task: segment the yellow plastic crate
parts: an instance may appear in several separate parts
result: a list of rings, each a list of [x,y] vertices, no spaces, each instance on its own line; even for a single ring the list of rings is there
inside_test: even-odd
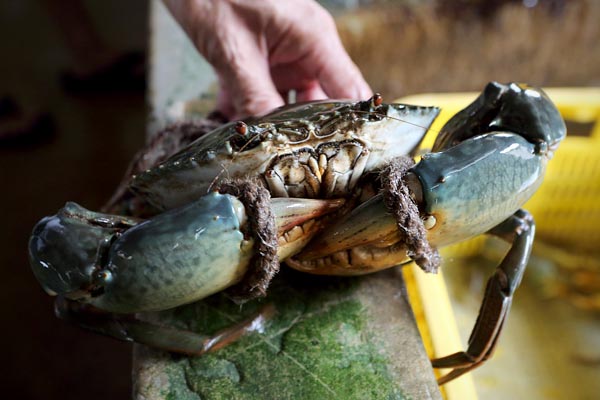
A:
[[[586,136],[568,135],[549,164],[543,184],[533,197],[524,207],[532,213],[536,221],[538,237],[578,249],[593,249],[600,240],[600,88],[556,88],[544,90],[556,105],[567,122],[568,132],[574,125],[577,131],[584,131]],[[442,275],[423,274],[414,264],[405,273],[409,294],[426,349],[431,357],[443,356],[463,349],[445,283]],[[423,105],[436,105],[443,109],[423,142],[422,149],[431,148],[437,134],[449,118],[472,102],[479,93],[446,93],[417,95],[401,98],[398,102]],[[447,399],[477,399],[476,391],[469,373],[445,385],[442,389]],[[485,236],[481,236],[441,250],[443,257],[468,257],[480,253],[485,243]]]

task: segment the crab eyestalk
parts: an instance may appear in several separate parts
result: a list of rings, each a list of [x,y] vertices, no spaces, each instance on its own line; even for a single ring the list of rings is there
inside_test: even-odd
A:
[[[211,193],[186,206],[174,209],[142,222],[90,211],[70,202],[54,216],[43,218],[34,229],[29,244],[30,262],[35,275],[48,293],[87,302],[103,310],[120,313],[128,313],[167,309],[195,301],[222,290],[238,282],[243,276],[253,254],[253,241],[245,235],[246,215],[244,205],[233,196]],[[279,255],[284,258],[298,251],[314,233],[312,220],[337,208],[342,202],[338,200],[274,199],[272,205],[280,238]]]

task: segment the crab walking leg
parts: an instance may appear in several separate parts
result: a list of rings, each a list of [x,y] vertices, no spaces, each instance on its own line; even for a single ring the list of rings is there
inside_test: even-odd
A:
[[[267,304],[257,312],[246,319],[209,336],[186,330],[166,326],[139,319],[134,314],[124,314],[108,313],[79,302],[58,297],[55,302],[55,312],[58,317],[88,330],[124,341],[135,342],[168,351],[190,355],[201,355],[222,348],[246,335],[255,331],[260,331],[276,312],[275,307],[271,304]]]
[[[493,353],[505,321],[509,312],[513,296],[522,279],[532,248],[535,231],[535,227],[533,219],[529,213],[523,210],[519,210],[504,222],[488,232],[512,244],[510,249],[487,284],[483,302],[476,322],[468,342],[468,349],[448,356],[431,360],[434,368],[454,368],[451,372],[439,379],[438,383],[443,384],[475,368],[488,359]]]

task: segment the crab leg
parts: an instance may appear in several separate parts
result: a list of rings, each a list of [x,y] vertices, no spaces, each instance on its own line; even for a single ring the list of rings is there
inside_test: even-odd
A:
[[[514,293],[521,281],[532,249],[535,229],[533,219],[529,213],[523,210],[519,210],[505,221],[488,232],[512,244],[507,254],[497,268],[495,273],[488,281],[482,305],[476,322],[468,342],[468,349],[448,356],[432,360],[433,368],[454,368],[451,372],[439,379],[438,383],[443,384],[477,367],[491,356],[495,348],[499,336],[509,311]]]
[[[121,340],[143,344],[156,348],[177,353],[198,356],[221,348],[254,331],[259,331],[273,316],[276,310],[272,304],[267,304],[257,312],[246,319],[209,336],[194,332],[162,325],[143,320],[132,314],[124,314],[108,313],[88,305],[62,297],[58,297],[55,302],[55,312],[58,317],[88,330]]]

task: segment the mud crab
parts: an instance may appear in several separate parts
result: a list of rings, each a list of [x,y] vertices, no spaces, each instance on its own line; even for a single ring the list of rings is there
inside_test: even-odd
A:
[[[55,215],[42,219],[34,228],[28,248],[34,274],[48,293],[59,296],[56,314],[88,328],[115,337],[188,354],[200,354],[222,346],[244,331],[239,326],[213,337],[158,326],[136,319],[133,313],[171,308],[198,300],[245,280],[247,296],[264,294],[270,278],[276,271],[277,257],[295,269],[315,274],[361,275],[415,260],[428,272],[437,269],[436,253],[427,248],[427,241],[437,248],[486,232],[508,241],[512,246],[490,280],[467,350],[432,361],[434,367],[455,368],[440,382],[446,382],[480,365],[492,352],[527,264],[535,231],[532,217],[520,208],[541,183],[547,161],[565,135],[565,125],[554,105],[541,90],[522,85],[490,83],[476,101],[452,118],[439,133],[432,150],[413,166],[402,158],[413,153],[438,113],[438,108],[384,103],[378,95],[364,102],[321,101],[284,107],[266,116],[223,125],[176,152],[165,161],[131,178],[131,189],[155,207],[157,214],[147,219],[89,211],[71,202]],[[248,272],[255,263],[254,277]]]

